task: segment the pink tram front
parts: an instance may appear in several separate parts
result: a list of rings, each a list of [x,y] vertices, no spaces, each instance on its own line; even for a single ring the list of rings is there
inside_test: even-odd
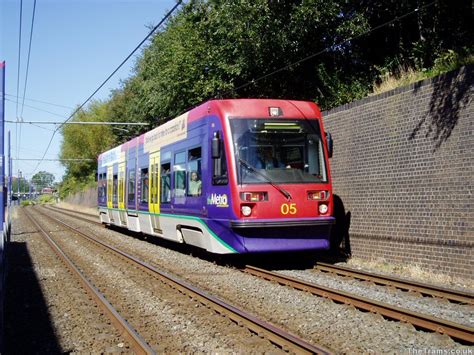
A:
[[[316,104],[311,102],[259,99],[234,99],[230,100],[212,100],[150,131],[100,155],[98,159],[98,199],[100,218],[103,223],[116,225],[132,230],[199,247],[214,253],[245,253],[294,251],[328,249],[331,228],[334,223],[332,190],[328,159],[332,153],[332,141],[329,134],[324,132],[320,111]]]

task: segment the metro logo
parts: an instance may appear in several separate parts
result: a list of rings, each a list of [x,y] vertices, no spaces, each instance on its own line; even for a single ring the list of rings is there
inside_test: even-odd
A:
[[[214,193],[207,197],[207,204],[210,205],[214,205],[217,207],[229,207],[228,202],[228,198],[226,194],[216,194]]]

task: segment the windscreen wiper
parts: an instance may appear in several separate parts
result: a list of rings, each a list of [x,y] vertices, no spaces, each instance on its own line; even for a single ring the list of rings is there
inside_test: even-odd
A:
[[[246,161],[240,158],[239,159],[239,163],[249,171],[250,171],[262,177],[268,182],[283,195],[288,199],[286,200],[291,200],[292,198],[291,194],[286,190],[277,185],[265,174],[261,172],[256,168]]]

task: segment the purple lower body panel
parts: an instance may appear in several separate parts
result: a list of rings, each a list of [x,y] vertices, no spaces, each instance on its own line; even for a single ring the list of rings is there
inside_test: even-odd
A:
[[[334,223],[334,217],[326,217],[326,218],[306,220],[286,220],[232,221],[225,223],[211,220],[207,220],[208,225],[215,233],[218,237],[229,245],[236,251],[240,253],[252,253],[275,252],[294,251],[317,250],[327,250],[330,246],[329,240],[332,226]]]
[[[244,238],[244,244],[246,251],[250,253],[267,252],[299,251],[312,250],[325,250],[329,249],[329,239],[316,239],[280,238]]]

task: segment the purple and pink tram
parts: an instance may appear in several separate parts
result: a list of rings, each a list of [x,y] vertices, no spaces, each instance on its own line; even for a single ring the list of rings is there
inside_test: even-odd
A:
[[[187,243],[218,254],[292,251],[328,249],[331,228],[334,223],[332,190],[328,159],[332,154],[332,139],[324,130],[319,108],[312,102],[260,99],[230,99],[209,101],[150,131],[100,155],[98,159],[98,204],[101,223],[114,225],[182,243]]]

